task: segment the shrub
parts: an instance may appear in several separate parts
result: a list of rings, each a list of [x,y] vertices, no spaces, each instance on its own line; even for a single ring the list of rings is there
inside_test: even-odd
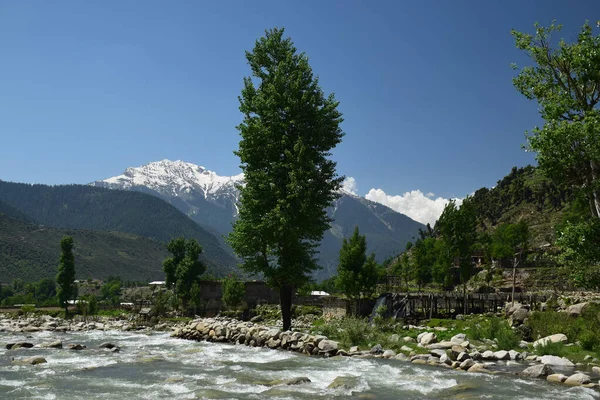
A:
[[[548,340],[545,343],[535,346],[535,350],[537,354],[541,355],[545,355],[562,356],[564,353],[565,347],[564,343],[560,342],[552,342]]]
[[[597,334],[590,330],[585,331],[579,335],[579,339],[581,346],[583,349],[591,351],[597,348],[600,343],[600,339]]]

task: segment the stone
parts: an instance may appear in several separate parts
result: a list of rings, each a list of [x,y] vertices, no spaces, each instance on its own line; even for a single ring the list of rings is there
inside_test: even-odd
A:
[[[350,346],[349,353],[356,353],[360,351],[360,348],[357,346],[352,346],[351,348]]]
[[[458,344],[457,343],[450,341],[444,341],[437,343],[433,343],[426,346],[427,349],[451,349],[453,345],[454,346]]]
[[[312,381],[307,377],[294,377],[296,378],[291,378],[284,381],[284,384],[287,385],[296,385],[305,383],[309,383]]]
[[[500,360],[508,360],[510,359],[510,355],[508,351],[502,350],[498,351],[493,353],[495,359]]]
[[[466,336],[464,333],[460,333],[458,334],[453,336],[450,340],[450,342],[452,342],[456,344],[460,344],[466,340]]]
[[[582,303],[575,304],[568,307],[566,311],[568,315],[572,317],[579,317],[588,305],[590,303],[586,302],[582,302]]]
[[[421,365],[425,365],[427,364],[427,360],[421,359],[415,359],[411,361],[411,363]]]
[[[332,383],[327,386],[328,389],[338,389],[349,390],[353,389],[357,386],[358,382],[358,378],[353,376],[337,376]]]
[[[81,344],[69,344],[68,347],[68,349],[77,351],[82,350],[86,348],[86,346]]]
[[[410,358],[404,354],[402,353],[398,353],[397,355],[393,357],[394,359],[402,361],[410,361]]]
[[[527,368],[521,372],[521,375],[532,378],[543,378],[548,376],[554,374],[554,370],[546,364],[537,364]]]
[[[409,347],[407,346],[403,346],[399,349],[404,352],[410,353],[413,350]]]
[[[474,360],[470,359],[465,359],[460,365],[460,369],[467,370],[477,363]]]
[[[588,375],[581,373],[575,373],[567,378],[563,383],[569,385],[574,386],[578,386],[587,384],[591,383],[590,377]]]
[[[551,374],[546,377],[546,381],[558,383],[563,383],[567,378],[568,377],[562,374]]]
[[[446,352],[444,350],[438,349],[434,349],[429,351],[429,353],[433,356],[440,358],[443,356],[447,356]]]
[[[278,348],[281,344],[281,342],[279,339],[275,339],[272,337],[266,341],[267,348],[268,347],[274,349]]]
[[[563,357],[561,357],[550,355],[545,355],[540,357],[540,361],[542,364],[546,364],[550,365],[559,366],[574,367],[575,365],[569,360]]]
[[[397,354],[392,350],[388,350],[390,349],[384,351],[382,357],[386,359],[388,359],[393,357]]]
[[[518,322],[518,324],[519,324],[523,323],[526,318],[528,317],[529,313],[530,312],[526,309],[524,308],[520,308],[514,312],[511,317],[512,317],[513,322]]]
[[[387,339],[392,343],[398,343],[400,340],[400,336],[397,334],[393,334]]]
[[[23,359],[22,358],[21,363],[35,365],[45,363],[47,363],[47,361],[44,357],[36,356],[37,357],[32,357]]]
[[[460,353],[466,352],[466,349],[459,345],[454,345],[451,349],[449,356],[454,361],[456,361]]]
[[[408,336],[407,336],[402,339],[405,343],[416,343],[416,339]]]
[[[593,366],[592,368],[592,372],[596,374],[599,374],[600,376],[600,367],[596,366]]]
[[[11,350],[15,350],[21,348],[31,348],[35,346],[31,343],[27,342],[17,342],[15,343],[9,343],[6,345],[6,349]]]
[[[456,361],[462,362],[468,359],[472,359],[471,358],[466,352],[462,352],[457,356]]]
[[[484,364],[480,363],[476,363],[470,367],[467,371],[469,372],[482,373],[489,373],[491,372],[487,369],[486,369]]]
[[[450,360],[450,359],[446,353],[444,353],[444,354],[440,356],[440,363],[447,364],[445,365],[450,365],[452,364],[452,360]]]
[[[101,344],[100,343],[99,348],[112,349],[116,347],[118,347],[112,343],[106,342],[105,342]]]
[[[508,351],[511,360],[516,361],[521,359],[522,358],[521,353],[518,352],[514,350],[512,350]]]
[[[384,351],[382,346],[380,345],[382,344],[378,344],[374,346],[373,346],[370,351],[371,354],[383,354]]]
[[[45,348],[50,348],[61,349],[63,346],[62,341],[58,340],[54,341],[40,344],[40,347]]]
[[[464,320],[464,315],[460,314],[457,314],[455,317],[456,320],[462,320],[460,321]]]
[[[437,341],[437,336],[432,332],[427,332],[419,339],[419,343],[424,346],[426,346]]]
[[[493,352],[489,350],[482,353],[482,358],[485,360],[496,360],[496,358]]]
[[[326,339],[328,340],[323,340],[319,342],[318,346],[317,346],[321,352],[331,353],[332,352],[337,351],[338,347],[338,342],[330,340]]]
[[[479,361],[477,360],[482,360],[482,355],[479,351],[475,350],[469,354],[473,360]]]
[[[548,341],[554,343],[560,342],[565,343],[568,341],[567,336],[559,333],[560,334],[556,334],[545,337],[535,341],[533,344],[534,348],[541,345],[545,345]]]

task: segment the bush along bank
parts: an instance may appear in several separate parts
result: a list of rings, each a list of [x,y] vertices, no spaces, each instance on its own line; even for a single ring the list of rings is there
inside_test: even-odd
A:
[[[565,358],[549,355],[539,356],[526,350],[518,351],[510,349],[483,350],[486,348],[498,347],[496,343],[479,346],[471,343],[466,334],[462,333],[453,336],[448,340],[438,340],[438,334],[447,328],[410,327],[411,331],[422,330],[417,336],[395,337],[394,340],[404,343],[398,353],[392,349],[385,349],[380,343],[365,349],[358,346],[350,346],[348,350],[341,348],[339,341],[333,340],[324,335],[285,331],[251,322],[244,322],[229,318],[217,317],[194,320],[172,332],[171,336],[189,340],[219,342],[292,351],[308,355],[332,356],[369,357],[391,359],[418,364],[457,369],[473,373],[508,373],[530,378],[537,378],[573,386],[581,386],[598,390],[598,378],[600,374],[600,368],[594,367],[589,371],[583,371],[574,364]],[[541,343],[555,343],[565,338],[556,335],[546,338],[541,338]]]

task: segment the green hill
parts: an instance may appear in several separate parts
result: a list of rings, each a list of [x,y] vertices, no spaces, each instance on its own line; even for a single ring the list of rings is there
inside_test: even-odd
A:
[[[223,275],[235,268],[236,261],[232,255],[222,247],[217,238],[171,205],[160,199],[143,193],[128,191],[112,190],[82,185],[67,185],[61,186],[33,185],[0,181],[0,201],[15,209],[37,223],[56,228],[95,230],[96,231],[116,231],[146,237],[165,243],[176,237],[195,238],[203,247],[204,251],[201,257],[208,266],[208,270],[218,275]]]
[[[574,199],[570,190],[558,186],[543,175],[541,171],[531,165],[521,168],[514,167],[510,173],[499,181],[496,186],[490,189],[482,188],[475,192],[472,199],[476,209],[481,230],[489,230],[502,223],[514,223],[524,219],[529,225],[532,235],[532,246],[538,247],[548,243],[553,244],[555,239],[557,225],[562,223],[565,215],[578,212],[578,204]]]
[[[94,278],[104,279],[110,276],[119,276],[125,280],[151,280],[164,279],[162,268],[162,261],[168,255],[164,244],[151,239],[118,232],[106,232],[53,228],[26,223],[0,214],[0,283],[8,283],[18,278],[28,281],[35,281],[45,278],[55,278],[60,252],[60,240],[65,235],[73,236],[75,244],[76,279]]]

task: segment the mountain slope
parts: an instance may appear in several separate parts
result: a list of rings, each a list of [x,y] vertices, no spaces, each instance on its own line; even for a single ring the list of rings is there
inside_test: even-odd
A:
[[[110,190],[82,185],[51,186],[14,183],[0,181],[0,200],[23,213],[38,223],[59,228],[117,231],[146,237],[163,242],[182,235],[188,238],[196,238],[204,250],[202,257],[211,272],[222,275],[234,269],[236,262],[232,255],[225,250],[215,236],[188,218],[173,206],[153,196],[137,192]]]
[[[125,280],[133,280],[137,281],[163,279],[162,261],[168,255],[164,244],[150,239],[118,232],[106,232],[52,228],[30,224],[0,214],[0,283],[8,283],[17,278],[29,281],[55,277],[60,253],[60,241],[64,235],[74,236],[74,250],[77,279],[97,278],[104,279],[110,276],[119,276]]]
[[[162,160],[139,167],[129,168],[121,175],[92,183],[91,186],[138,191],[155,195],[169,202],[202,226],[221,235],[227,235],[231,230],[231,226],[237,215],[236,203],[239,197],[239,190],[235,187],[243,183],[243,176],[222,177],[203,167],[181,161]],[[406,242],[417,236],[418,231],[423,225],[387,207],[343,191],[341,196],[328,211],[334,222],[331,229],[325,233],[320,249],[319,262],[324,268],[315,274],[316,279],[324,279],[334,274],[343,237],[351,235],[355,226],[359,226],[361,233],[366,235],[370,252],[375,252],[379,262],[405,247]]]

